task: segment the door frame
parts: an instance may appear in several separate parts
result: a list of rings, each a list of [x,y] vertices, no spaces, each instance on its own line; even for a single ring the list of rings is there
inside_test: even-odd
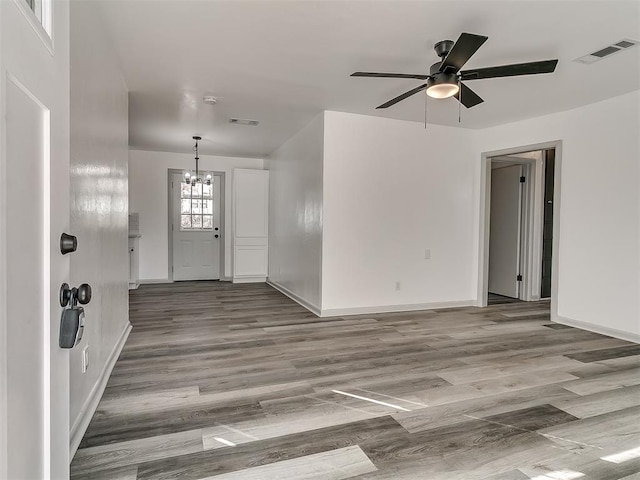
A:
[[[553,226],[553,244],[552,273],[551,304],[551,320],[556,320],[558,316],[558,281],[559,277],[558,266],[560,231],[561,183],[562,159],[562,140],[546,142],[484,152],[481,155],[479,202],[479,224],[477,302],[478,307],[486,307],[488,302],[489,230],[491,191],[491,162],[496,157],[521,154],[538,150],[554,149],[555,153]],[[524,220],[525,234],[530,240],[529,248],[535,251],[525,252],[525,265],[529,264],[528,272],[532,270],[530,262],[537,262],[541,269],[542,255],[542,223],[544,219],[542,214],[531,215],[534,205],[525,205],[525,212],[529,212],[530,218]],[[533,166],[533,182],[529,182],[528,188],[535,190],[542,188],[542,177],[544,170],[544,158],[541,164]],[[525,288],[529,292],[533,292],[532,280],[530,277]],[[539,223],[539,235],[534,235],[535,227]],[[531,193],[525,195],[525,202],[532,198]],[[536,241],[540,248],[534,247]],[[538,298],[541,293],[537,292]]]
[[[173,210],[172,179],[172,175],[177,174],[182,174],[185,169],[179,169],[169,168],[167,175],[168,209],[168,263],[168,282],[174,282],[173,269],[173,233],[172,229],[173,215]],[[212,174],[220,178],[220,246],[219,250],[220,280],[226,278],[225,273],[225,237],[226,233],[225,222],[225,172],[213,171]]]

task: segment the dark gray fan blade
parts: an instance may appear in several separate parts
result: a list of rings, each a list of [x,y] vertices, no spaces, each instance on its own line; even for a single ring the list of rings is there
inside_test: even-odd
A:
[[[424,84],[411,90],[401,95],[396,97],[381,105],[375,108],[380,109],[387,108],[413,95],[426,88],[427,84]]]
[[[461,80],[468,80],[483,79],[514,76],[551,73],[555,71],[558,59],[550,60],[508,65],[466,70],[461,72]]]
[[[484,100],[480,97],[471,89],[465,85],[461,83],[461,91],[453,96],[460,101],[466,108],[470,108],[484,102]],[[461,93],[461,98],[459,97]]]
[[[462,67],[489,37],[466,33],[462,33],[448,54],[443,61],[440,67],[441,72],[447,71],[452,73],[454,72],[458,72]]]
[[[417,74],[407,74],[389,73],[367,72],[355,72],[350,76],[357,77],[368,77],[391,78],[401,78],[420,79],[425,80],[429,78],[429,75]]]

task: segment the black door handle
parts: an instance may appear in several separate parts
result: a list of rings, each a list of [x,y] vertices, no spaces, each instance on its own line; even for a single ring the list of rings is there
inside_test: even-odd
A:
[[[85,283],[80,285],[79,287],[70,288],[67,283],[63,283],[60,288],[59,299],[60,297],[60,304],[63,308],[70,304],[72,307],[79,303],[83,305],[87,304],[90,302],[92,295],[92,290],[90,285]]]
[[[215,233],[214,238],[219,238],[219,236],[220,235],[216,234]]]

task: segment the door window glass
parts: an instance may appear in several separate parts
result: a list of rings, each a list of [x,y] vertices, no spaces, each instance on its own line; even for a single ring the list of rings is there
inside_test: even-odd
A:
[[[24,0],[28,7],[34,14],[38,21],[44,28],[47,34],[51,37],[51,0]]]
[[[209,185],[197,184],[193,186],[189,184],[181,183],[181,196],[180,205],[181,209],[180,226],[180,231],[207,230],[213,230],[213,185]]]

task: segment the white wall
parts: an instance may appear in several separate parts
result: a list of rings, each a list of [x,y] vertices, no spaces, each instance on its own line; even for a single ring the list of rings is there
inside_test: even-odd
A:
[[[128,92],[120,73],[119,63],[95,5],[90,2],[71,2],[71,196],[71,233],[78,237],[78,251],[70,255],[71,264],[70,285],[76,286],[82,283],[90,283],[94,297],[85,307],[86,321],[83,339],[70,353],[70,425],[74,434],[81,436],[84,429],[79,425],[94,413],[91,405],[102,392],[97,392],[110,359],[119,352],[114,352],[128,328],[128,197],[127,180],[128,158]],[[90,365],[86,373],[81,373],[81,356],[84,346],[89,346]]]
[[[313,309],[319,311],[321,307],[322,217],[322,185],[324,130],[324,114],[320,114],[304,128],[269,156],[265,164],[270,171],[269,256],[269,281],[293,295]]]
[[[195,169],[194,153],[175,153],[151,151],[129,150],[129,210],[140,214],[140,231],[142,235],[139,246],[140,262],[140,269],[139,273],[141,282],[152,280],[165,281],[169,278],[168,253],[168,169]],[[232,172],[234,168],[262,169],[264,165],[263,159],[227,157],[200,155],[199,167],[203,170],[225,172],[225,225],[224,238],[225,258],[224,277],[231,278],[231,198]],[[192,140],[186,138],[185,143],[190,148]]]
[[[561,321],[605,332],[622,334],[640,341],[640,147],[638,136],[640,129],[640,91],[635,92],[573,110],[483,130],[477,132],[478,151],[476,155],[476,185],[480,185],[480,153],[562,139],[561,193],[560,204],[560,231],[553,234],[559,236],[559,251],[552,254],[559,259],[558,278],[558,314]]]
[[[347,312],[397,310],[443,305],[472,304],[476,301],[474,255],[477,194],[473,186],[479,154],[474,145],[474,131],[464,129],[430,125],[426,129],[419,123],[327,111],[325,117],[322,301],[323,314]],[[430,249],[430,260],[425,260],[425,249]]]

